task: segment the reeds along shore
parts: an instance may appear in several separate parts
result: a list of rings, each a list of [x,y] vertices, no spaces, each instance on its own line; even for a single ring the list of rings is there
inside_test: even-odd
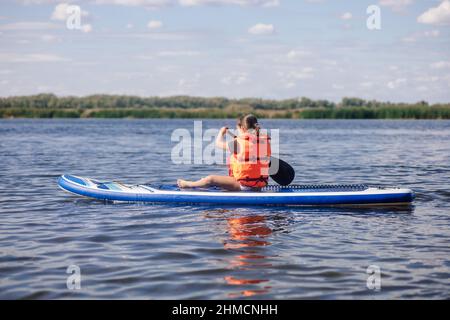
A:
[[[131,96],[97,95],[82,97],[60,97],[50,94],[39,94],[41,95],[0,98],[0,118],[234,118],[250,112],[261,118],[314,119],[450,119],[450,103],[430,105],[423,101],[412,104],[371,101],[355,98],[344,98],[339,104],[325,100],[312,100],[307,98],[279,100],[248,99],[205,98],[181,96],[163,98],[155,97],[146,98]]]

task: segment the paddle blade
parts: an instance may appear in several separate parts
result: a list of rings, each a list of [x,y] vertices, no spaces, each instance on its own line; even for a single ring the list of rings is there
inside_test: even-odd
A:
[[[271,161],[269,165],[269,174],[272,179],[279,184],[283,186],[287,186],[288,185],[294,180],[295,176],[295,172],[293,168],[289,164],[282,160],[275,157],[271,157]]]

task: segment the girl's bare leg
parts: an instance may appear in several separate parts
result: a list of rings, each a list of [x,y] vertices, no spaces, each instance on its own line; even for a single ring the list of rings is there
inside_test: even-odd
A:
[[[180,188],[203,187],[215,186],[231,191],[240,191],[240,184],[235,178],[227,176],[210,175],[197,181],[188,181],[180,179],[176,181]]]

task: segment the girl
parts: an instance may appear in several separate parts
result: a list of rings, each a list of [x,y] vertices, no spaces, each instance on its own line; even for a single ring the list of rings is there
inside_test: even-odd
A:
[[[251,190],[259,190],[267,185],[271,151],[270,146],[270,137],[260,133],[260,128],[256,117],[252,114],[239,118],[237,122],[237,128],[240,134],[234,138],[234,141],[228,146],[225,140],[225,135],[228,129],[227,127],[222,127],[216,139],[216,146],[231,153],[229,164],[229,176],[210,175],[197,181],[188,181],[180,179],[176,182],[180,188],[205,187],[216,186],[230,191]]]

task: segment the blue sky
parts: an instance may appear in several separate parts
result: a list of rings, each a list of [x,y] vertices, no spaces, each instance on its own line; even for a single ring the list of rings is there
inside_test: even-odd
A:
[[[85,95],[98,93],[149,96],[191,95],[198,96],[255,97],[282,99],[305,96],[315,99],[326,99],[337,101],[346,96],[397,102],[413,102],[421,100],[432,102],[450,102],[450,0],[357,0],[351,1],[335,0],[110,0],[74,1],[68,2],[48,0],[8,0],[0,2],[0,96],[23,95],[50,92],[60,95]],[[368,5],[378,5],[381,15],[381,30],[368,30],[366,22],[369,16],[366,12]],[[82,11],[80,29],[67,29],[68,14],[66,10],[69,5],[78,5]]]

